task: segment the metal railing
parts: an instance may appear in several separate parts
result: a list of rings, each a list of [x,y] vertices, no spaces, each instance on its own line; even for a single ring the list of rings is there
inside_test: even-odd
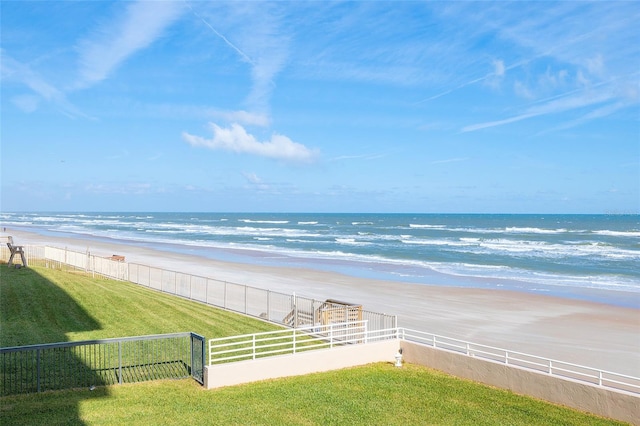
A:
[[[354,321],[344,323],[302,327],[294,329],[281,330],[213,339],[209,339],[209,365],[236,361],[249,360],[280,355],[295,354],[312,350],[323,349],[354,344],[362,344],[378,340],[396,338],[395,329],[384,334],[377,330],[372,332],[367,329],[367,321]]]
[[[187,274],[139,264],[129,264],[129,272],[128,281],[160,291],[211,305],[283,325],[297,327],[315,324],[314,313],[327,302],[291,294],[287,294],[240,284],[195,275]],[[365,310],[361,310],[362,320],[368,320],[371,328],[388,328],[397,326],[397,316]]]
[[[192,377],[202,385],[204,376],[205,338],[194,333],[175,333],[170,334],[45,344],[0,348],[1,367],[0,382],[2,396],[17,394],[128,383],[164,379],[179,379]]]
[[[436,349],[459,353],[471,357],[538,372],[562,378],[633,393],[640,394],[640,378],[547,358],[465,341],[425,332],[401,328],[397,328],[398,338],[404,340],[422,344]]]
[[[297,327],[316,324],[314,313],[326,302],[295,295],[288,294],[196,275],[188,274],[145,265],[124,262],[97,256],[88,251],[83,253],[71,250],[53,247],[25,246],[28,263],[53,268],[71,267],[98,276],[130,282],[166,293],[201,302],[213,306],[233,311],[283,325]],[[397,316],[365,310],[361,310],[361,319],[368,320],[370,329],[385,329],[397,326]],[[8,259],[8,249],[0,247],[0,258]]]
[[[114,261],[107,258],[98,258],[88,253],[80,253],[58,248],[25,246],[28,262],[52,267],[68,265],[110,278],[128,281],[164,292],[289,326],[283,319],[294,313],[296,317],[293,322],[302,335],[307,335],[309,329],[316,329],[309,314],[325,302],[233,283],[141,265]],[[485,360],[596,385],[640,394],[640,378],[532,355],[469,342],[429,333],[397,327],[397,317],[368,311],[362,311],[367,327],[365,340],[396,338],[426,345],[441,350],[451,351]],[[0,256],[6,260],[9,256],[7,247],[0,247]],[[294,351],[301,350],[297,340]],[[282,333],[293,333],[291,329]]]
[[[518,352],[465,341],[425,332],[402,328],[368,330],[367,321],[356,321],[340,324],[333,324],[326,326],[312,326],[295,329],[228,337],[209,340],[209,365],[227,362],[255,359],[270,356],[299,353],[310,350],[329,348],[350,344],[363,344],[380,340],[397,339],[431,347],[435,349],[456,353],[490,362],[500,363],[510,367],[524,369],[561,378],[640,395],[640,378]]]

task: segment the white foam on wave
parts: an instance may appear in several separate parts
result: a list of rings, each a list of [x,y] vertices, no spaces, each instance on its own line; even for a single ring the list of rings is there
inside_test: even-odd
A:
[[[355,240],[357,239],[351,238],[336,238],[335,241],[340,244],[347,245],[358,246],[362,246],[371,244],[370,242],[360,241]]]
[[[625,237],[640,237],[640,231],[622,231],[600,230],[595,230],[597,231],[593,231],[593,234],[606,236]]]
[[[238,219],[239,222],[249,223],[266,224],[287,224],[290,222],[287,220],[263,220],[243,219]]]
[[[532,227],[508,227],[504,230],[508,233],[531,234],[558,234],[570,232],[566,229],[547,229]]]

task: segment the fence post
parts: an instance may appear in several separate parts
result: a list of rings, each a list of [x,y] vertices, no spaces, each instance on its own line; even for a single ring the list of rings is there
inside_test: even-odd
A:
[[[297,299],[295,293],[295,291],[292,296],[293,305],[294,313],[294,328],[297,328],[298,324],[298,316]]]
[[[37,370],[37,393],[41,392],[41,378],[40,374],[41,368],[41,351],[39,348],[37,351],[37,366],[36,364]]]
[[[267,320],[270,321],[270,290],[267,290],[267,310],[266,308],[267,314]]]
[[[118,383],[122,385],[122,342],[118,341],[118,370],[119,372]]]

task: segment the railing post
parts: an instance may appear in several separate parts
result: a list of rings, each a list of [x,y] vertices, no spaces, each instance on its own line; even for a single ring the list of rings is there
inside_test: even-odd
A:
[[[553,361],[549,360],[548,373],[548,374],[552,374],[552,362]]]
[[[469,356],[470,354],[470,347],[468,341],[466,344],[466,355]]]
[[[599,376],[598,379],[598,385],[601,386],[602,386],[603,380],[603,374],[602,370],[599,370],[598,375]]]
[[[330,344],[330,348],[333,348],[333,324],[329,324],[329,330]]]
[[[293,354],[297,353],[296,352],[296,332],[294,328],[293,333]]]
[[[505,351],[505,364],[508,365],[509,363],[509,352],[507,351]]]
[[[255,333],[252,337],[252,359],[255,360],[256,358],[256,337]]]

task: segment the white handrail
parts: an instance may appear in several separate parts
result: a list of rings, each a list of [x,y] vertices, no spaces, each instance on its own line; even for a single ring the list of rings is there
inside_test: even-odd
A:
[[[523,368],[540,372],[559,377],[571,379],[596,385],[640,394],[640,378],[586,366],[505,349],[465,341],[436,334],[403,328],[399,328],[398,335],[400,339],[426,345],[435,349],[455,352],[465,355],[483,359],[488,361],[502,363],[509,366]]]
[[[246,360],[278,354],[294,354],[307,350],[338,346],[349,344],[360,344],[372,339],[379,339],[379,331],[368,333],[366,320],[337,323],[296,328],[219,338],[209,340],[209,365],[236,360]],[[395,338],[395,334],[386,338]],[[371,334],[377,334],[373,338]]]
[[[209,340],[209,365],[232,361],[254,359],[262,357],[286,354],[294,354],[308,350],[328,348],[350,344],[362,344],[380,340],[397,339],[425,345],[435,349],[447,351],[492,362],[501,363],[510,367],[525,369],[607,388],[640,394],[640,378],[571,363],[461,340],[431,333],[403,328],[391,328],[371,331],[367,329],[367,321],[352,321],[352,322],[313,326],[213,339]]]

